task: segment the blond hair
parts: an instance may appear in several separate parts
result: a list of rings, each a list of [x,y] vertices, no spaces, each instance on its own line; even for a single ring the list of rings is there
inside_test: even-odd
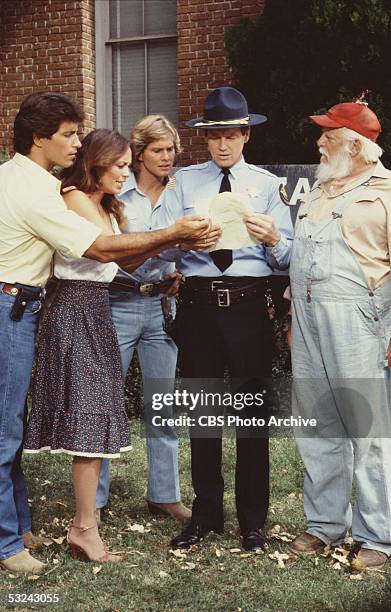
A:
[[[172,139],[174,146],[176,157],[182,150],[178,132],[171,122],[163,115],[152,114],[146,116],[137,122],[133,128],[130,135],[130,144],[132,151],[132,169],[136,175],[139,170],[139,156],[149,144],[155,141],[168,138]]]

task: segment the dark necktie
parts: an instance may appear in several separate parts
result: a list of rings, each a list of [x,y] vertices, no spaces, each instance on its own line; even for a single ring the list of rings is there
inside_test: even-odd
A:
[[[217,267],[223,272],[232,264],[232,250],[226,249],[220,249],[210,253],[210,256]],[[223,175],[219,191],[219,193],[227,192],[231,192],[231,184],[229,178],[230,170],[227,168],[222,168],[221,171]]]

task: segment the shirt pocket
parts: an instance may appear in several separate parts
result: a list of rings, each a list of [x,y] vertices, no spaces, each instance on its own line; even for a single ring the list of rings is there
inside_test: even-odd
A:
[[[256,213],[258,213],[267,214],[268,204],[269,206],[269,201],[267,197],[262,195],[256,195],[254,196],[250,196],[249,201],[250,206],[253,208]]]
[[[333,270],[334,242],[333,240],[313,240],[313,246],[310,279],[315,282],[324,282],[330,279]]]
[[[149,228],[149,226],[146,226],[145,220],[139,216],[136,212],[126,212],[126,222],[124,225],[123,232],[126,233],[141,231],[147,231]]]

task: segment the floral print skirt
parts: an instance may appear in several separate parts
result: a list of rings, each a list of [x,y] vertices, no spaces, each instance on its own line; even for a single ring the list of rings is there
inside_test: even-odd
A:
[[[111,319],[108,290],[108,284],[94,281],[60,280],[53,302],[44,314],[40,329],[33,389],[33,403],[29,418],[24,451],[33,453],[45,450],[89,457],[119,457],[121,452],[131,449],[129,424],[125,409],[120,354],[115,328]]]

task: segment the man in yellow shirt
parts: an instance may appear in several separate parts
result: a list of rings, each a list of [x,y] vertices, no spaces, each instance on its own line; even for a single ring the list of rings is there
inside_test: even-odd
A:
[[[0,360],[0,566],[8,571],[36,573],[43,569],[43,564],[30,555],[24,546],[33,547],[37,542],[32,534],[27,489],[20,461],[23,432],[24,409],[31,373],[38,316],[45,293],[44,287],[50,275],[52,257],[55,250],[74,258],[87,257],[103,262],[115,261],[119,264],[137,267],[147,258],[182,242],[197,240],[208,247],[209,221],[199,216],[182,218],[166,229],[115,236],[101,236],[101,229],[68,209],[61,196],[59,182],[49,171],[55,166],[69,167],[73,162],[80,144],[77,133],[79,124],[83,119],[83,111],[75,101],[63,93],[34,93],[24,100],[14,122],[14,141],[15,157],[0,167],[0,343],[1,347]]]

